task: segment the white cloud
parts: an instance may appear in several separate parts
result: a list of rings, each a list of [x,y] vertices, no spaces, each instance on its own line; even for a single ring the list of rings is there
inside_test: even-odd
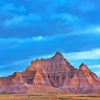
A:
[[[37,42],[46,40],[48,38],[41,36],[35,36],[37,37],[33,36],[35,37],[25,38],[16,38],[15,40],[19,43],[24,43],[33,42]],[[14,39],[13,38],[13,40],[14,40]]]
[[[100,25],[87,25],[86,27],[82,28],[80,27],[79,29],[75,29],[71,31],[66,33],[66,35],[60,35],[64,37],[64,36],[73,35],[88,35],[86,34],[95,35],[100,35]]]
[[[6,49],[9,48],[16,48],[20,46],[21,44],[30,43],[38,42],[42,41],[46,41],[47,39],[47,37],[39,36],[35,36],[37,37],[23,38],[0,38],[0,46],[2,46],[2,48],[0,48],[0,50]]]
[[[95,71],[96,75],[100,77],[100,71],[96,71],[96,73]]]
[[[22,12],[26,12],[26,8],[23,6],[16,7],[13,3],[6,3],[6,4],[0,7],[1,11],[10,12],[11,11]]]
[[[28,65],[31,63],[32,59],[33,58],[27,58],[29,59],[25,59],[14,61],[5,65],[0,65],[0,69],[11,67],[14,66],[12,67],[17,66],[18,66],[18,67],[22,65]],[[27,66],[24,66],[25,67]],[[14,69],[14,68],[13,67],[13,69]],[[21,68],[20,67],[20,69],[21,69]],[[22,66],[22,67],[23,67],[23,66]]]
[[[33,40],[38,41],[44,40],[44,37],[40,36],[36,37],[32,37]]]
[[[78,17],[69,13],[55,13],[51,15],[50,18],[53,19],[58,19],[63,21],[67,24],[73,23],[78,21]]]
[[[25,15],[16,16],[10,19],[5,20],[4,25],[4,26],[8,27],[11,26],[15,26],[18,25],[16,26],[26,25],[30,22],[36,23],[37,22],[41,20],[41,16],[33,13],[29,13],[31,14]]]
[[[83,60],[90,59],[100,59],[100,49],[92,49],[94,50],[84,51],[74,52],[68,53],[64,53],[64,55],[65,57],[70,59],[73,60],[81,60],[85,59]]]
[[[19,60],[12,62],[11,62],[5,65],[0,65],[0,77],[7,76],[8,76],[14,73],[15,72],[20,72],[25,70],[26,68],[27,67],[31,64],[32,58],[28,58],[26,59]]]
[[[24,20],[24,16],[19,16],[15,17],[11,19],[7,19],[4,24],[6,25],[4,26],[6,26],[19,25],[20,22],[21,24]]]
[[[85,33],[88,34],[86,33],[92,34],[96,34],[100,33],[100,25],[89,25],[91,26],[87,26],[83,31],[80,32]]]
[[[87,60],[91,60],[100,59],[100,49],[94,49],[92,50],[86,51],[82,51],[74,52],[66,53],[62,52],[63,56],[67,59],[72,61],[76,60],[74,61]],[[45,58],[49,58],[55,55],[54,54],[53,52],[52,54],[44,55],[42,55],[34,57],[35,58],[40,58],[38,59]],[[96,64],[94,65],[93,63],[92,65],[88,65],[92,68],[100,68],[100,64]]]
[[[96,6],[93,2],[89,2],[88,0],[86,1],[80,2],[80,4],[78,6],[80,10],[84,12],[88,12],[94,10],[96,10],[97,7]]]
[[[0,38],[0,43],[4,43],[8,42],[6,43],[10,42],[14,42],[21,43],[28,42],[41,41],[46,39],[46,37],[40,36],[33,36],[35,37],[25,38]]]
[[[100,33],[100,26],[99,26],[95,28],[95,31],[98,33]]]
[[[100,69],[100,64],[96,64],[98,65],[87,65],[90,66],[91,69]]]

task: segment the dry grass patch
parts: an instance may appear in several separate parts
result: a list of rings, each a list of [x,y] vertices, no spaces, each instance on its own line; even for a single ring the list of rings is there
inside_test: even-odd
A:
[[[26,95],[13,95],[9,94],[7,95],[0,95],[0,100],[100,100],[100,94],[94,94],[90,95],[86,94],[40,94]]]

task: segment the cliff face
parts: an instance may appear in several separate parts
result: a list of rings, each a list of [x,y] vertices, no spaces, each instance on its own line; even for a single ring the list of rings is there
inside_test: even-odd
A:
[[[79,68],[80,69],[75,69],[63,56],[60,52],[57,52],[52,58],[48,59],[44,59],[40,60],[32,61],[31,65],[23,72],[16,72],[12,75],[4,78],[0,78],[0,93],[36,93],[34,92],[41,93],[41,92],[44,93],[54,92],[75,93],[100,93],[100,78],[97,77],[95,73],[91,72],[91,71],[88,67],[88,66],[82,63]]]

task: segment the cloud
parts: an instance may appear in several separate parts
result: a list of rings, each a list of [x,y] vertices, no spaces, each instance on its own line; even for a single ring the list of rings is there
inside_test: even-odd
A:
[[[16,68],[12,66],[15,66],[19,69],[21,69],[19,66],[23,67],[23,65],[27,65],[28,64],[32,62],[29,62],[33,60],[30,58],[26,59],[25,59],[14,61],[5,65],[0,65],[0,69],[5,69],[9,68],[9,67],[14,70]],[[24,63],[25,61],[25,64]],[[25,67],[26,66],[24,66],[24,67]],[[9,70],[10,69],[8,69],[8,70]]]
[[[27,25],[29,23],[30,25],[30,21],[32,23],[33,21],[33,25],[34,24],[39,21],[41,21],[41,16],[38,15],[33,13],[31,13],[27,15],[21,15],[23,16],[19,15],[21,16],[16,16],[10,19],[5,20],[4,24],[6,27],[13,26]]]
[[[96,24],[92,25],[93,24],[88,24],[84,27],[81,27],[77,29],[73,30],[69,32],[68,31],[66,35],[89,35],[87,34],[94,35],[100,35],[100,25]]]
[[[53,20],[57,20],[57,18],[60,22],[60,20],[64,22],[66,24],[70,24],[74,23],[78,21],[78,17],[73,15],[69,13],[56,13],[52,14],[50,18]]]
[[[95,11],[97,7],[96,6],[94,2],[88,0],[84,0],[80,2],[79,3],[78,8],[82,11],[84,12]]]
[[[100,71],[97,71],[95,72],[98,77],[100,77]]]
[[[2,9],[0,10],[7,11],[19,11],[17,12],[21,11],[19,12],[25,12],[26,10],[27,9],[23,6],[16,7],[13,3],[7,3],[5,4],[0,7]]]
[[[91,24],[99,24],[99,15],[100,15],[98,10],[99,10],[97,6],[95,11],[95,6],[99,4],[99,2],[98,0],[96,4],[94,1],[86,0],[85,1],[83,0],[81,2],[78,0],[56,0],[46,1],[48,0],[42,0],[44,1],[38,0],[34,1],[32,0],[26,1],[28,0],[22,1],[15,0],[2,5],[1,6],[1,12],[7,13],[5,15],[1,14],[0,17],[1,18],[0,23],[1,23],[0,28],[1,28],[0,33],[0,38],[1,36],[4,37],[25,37],[31,36],[39,34],[41,35],[62,34],[82,34],[81,30],[82,32],[83,30],[83,34],[87,34],[88,27],[91,26]],[[90,12],[89,13],[85,12],[86,11]],[[90,26],[87,27],[87,24],[88,25]],[[71,32],[73,33],[69,33],[69,31]],[[87,28],[87,30],[84,29]],[[89,34],[91,31],[89,32],[88,30]],[[84,11],[82,11],[83,9]]]
[[[64,55],[65,57],[70,59],[73,60],[78,60],[82,59],[80,60],[91,59],[99,59],[100,57],[100,49],[95,49],[87,51],[74,52],[68,53],[64,53]]]
[[[45,40],[47,38],[40,36],[36,37],[32,37],[32,40],[37,41]]]
[[[7,42],[16,42],[21,43],[33,41],[41,41],[46,39],[46,37],[40,36],[35,36],[37,37],[24,38],[0,38],[0,43]]]
[[[98,25],[89,25],[81,31],[79,32],[86,34],[84,33],[89,34],[96,34],[100,33],[100,25],[96,24]]]
[[[19,6],[18,8],[15,4],[11,3],[7,3],[3,5],[0,7],[0,8],[2,12],[23,12],[21,13],[26,12],[26,8],[23,6]]]
[[[91,69],[98,69],[99,71],[100,67],[100,64],[95,64],[97,65],[89,65]]]
[[[14,49],[12,48],[17,48],[18,47],[22,44],[24,44],[31,43],[31,44],[35,42],[37,42],[37,43],[42,41],[46,41],[48,39],[46,37],[40,36],[35,36],[37,37],[23,38],[0,38],[0,46],[3,48],[0,48],[0,50],[11,48]]]
[[[63,36],[66,35],[64,36],[73,35],[71,36],[75,35],[73,36],[78,35],[86,35],[90,34],[91,35],[96,35],[94,36],[99,35],[100,35],[100,25],[96,24],[97,25],[93,25],[89,24],[89,25],[84,26],[86,27],[79,27],[77,30],[77,28],[70,31],[71,32],[65,32],[68,34],[62,34],[57,36]]]
[[[29,66],[31,63],[32,59],[30,58],[26,58],[28,59],[15,60],[17,61],[9,62],[8,64],[4,65],[0,65],[0,77],[3,76],[7,76],[13,74],[15,72],[20,72],[25,70],[27,66]]]
[[[12,18],[14,19],[7,19],[4,24],[5,26],[9,26],[18,25],[24,21],[24,16],[18,16],[16,17]]]

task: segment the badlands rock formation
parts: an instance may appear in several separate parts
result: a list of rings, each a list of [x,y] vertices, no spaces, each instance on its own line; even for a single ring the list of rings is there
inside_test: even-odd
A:
[[[91,71],[88,67],[88,66],[83,63],[79,66],[79,69],[74,68],[63,56],[60,52],[57,52],[53,57],[49,59],[45,59],[33,61],[32,62],[30,66],[28,66],[26,70],[22,72],[15,72],[14,74],[7,77],[4,77],[0,78],[0,93],[19,93],[17,94],[24,93],[28,94],[37,93],[49,93],[53,92],[58,93],[94,93],[100,93],[100,78],[97,77],[96,74]]]

